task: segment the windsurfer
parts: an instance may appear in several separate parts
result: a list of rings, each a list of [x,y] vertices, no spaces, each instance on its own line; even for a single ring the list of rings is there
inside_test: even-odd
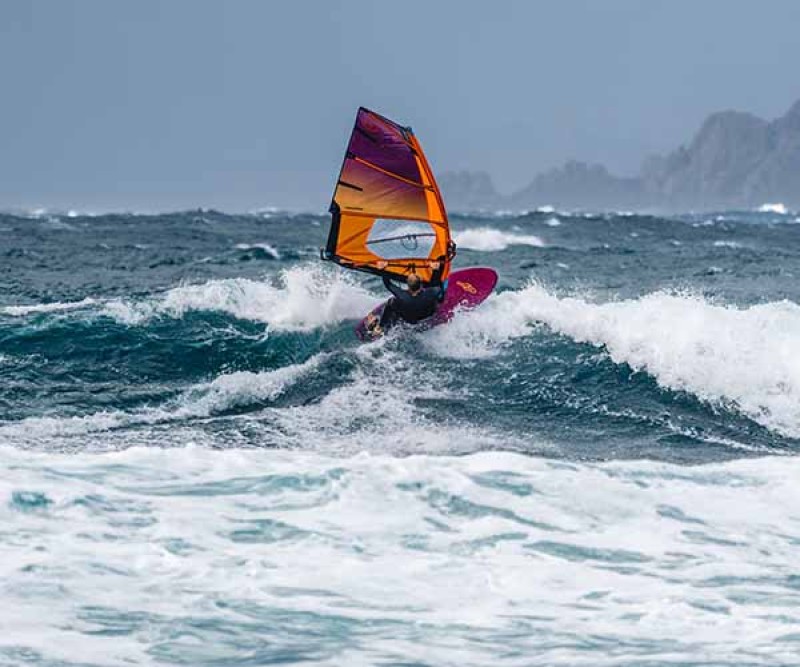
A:
[[[383,279],[385,287],[393,294],[393,298],[388,301],[380,320],[372,323],[373,327],[377,326],[383,329],[392,325],[399,319],[411,324],[415,324],[433,315],[444,298],[445,292],[445,285],[441,279],[444,268],[444,263],[440,261],[430,261],[429,266],[432,270],[432,275],[427,287],[423,286],[423,282],[416,273],[409,274],[406,280],[407,290],[403,290],[400,286],[393,284],[387,276]],[[376,267],[382,271],[387,266],[387,262],[379,262]]]

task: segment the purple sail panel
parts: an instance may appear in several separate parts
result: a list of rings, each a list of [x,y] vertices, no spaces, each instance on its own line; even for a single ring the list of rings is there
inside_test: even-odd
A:
[[[360,107],[338,179],[330,209],[332,220],[324,257],[349,268],[401,279],[413,270],[425,281],[431,280],[433,272],[427,261],[446,256],[452,260],[452,248],[446,214],[432,174],[421,147],[411,131],[376,113]],[[449,261],[445,261],[443,279],[449,274]],[[415,223],[426,223],[424,229]]]
[[[428,209],[425,190],[418,186],[410,184],[351,159],[346,159],[335,197],[336,201],[343,212],[369,213],[379,217],[408,218],[427,219]]]
[[[418,183],[422,182],[417,161],[411,148],[399,127],[362,108],[358,113],[355,125],[348,148],[349,153],[401,177]]]

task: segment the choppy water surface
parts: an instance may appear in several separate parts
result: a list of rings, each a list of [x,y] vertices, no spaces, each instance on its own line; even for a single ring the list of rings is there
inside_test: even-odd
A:
[[[152,216],[0,215],[0,591],[0,665],[262,665],[280,663],[347,665],[791,665],[800,653],[800,485],[800,240],[796,214],[777,212],[660,217],[625,214],[570,214],[544,210],[522,215],[454,216],[459,266],[490,265],[500,272],[499,292],[480,308],[429,332],[401,331],[378,343],[358,345],[353,323],[385,296],[380,282],[319,263],[327,217],[276,213],[234,216],[208,211]]]

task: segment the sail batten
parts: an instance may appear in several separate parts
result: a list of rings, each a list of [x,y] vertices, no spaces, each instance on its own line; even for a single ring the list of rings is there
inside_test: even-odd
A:
[[[431,187],[424,184],[407,179],[399,175],[373,164],[368,161],[361,158],[355,157],[354,159],[359,162],[388,176],[392,177],[409,184],[422,188]]]
[[[411,130],[365,108],[359,108],[331,204],[332,222],[324,257],[350,268],[400,278],[414,271],[425,281],[430,280],[432,273],[430,263],[437,260],[445,263],[444,278],[449,271],[449,264],[454,252],[446,211],[435,179],[419,143]]]

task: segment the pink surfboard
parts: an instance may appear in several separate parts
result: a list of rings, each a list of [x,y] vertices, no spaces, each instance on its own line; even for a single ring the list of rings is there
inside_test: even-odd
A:
[[[454,271],[449,275],[445,296],[436,313],[432,316],[413,326],[427,328],[445,323],[450,320],[458,309],[468,309],[476,307],[490,295],[496,285],[498,278],[497,274],[492,268],[475,267]],[[356,336],[363,341],[373,340],[381,335],[373,335],[367,328],[367,322],[370,316],[380,318],[388,300],[375,307],[364,319],[359,322],[355,329]]]

